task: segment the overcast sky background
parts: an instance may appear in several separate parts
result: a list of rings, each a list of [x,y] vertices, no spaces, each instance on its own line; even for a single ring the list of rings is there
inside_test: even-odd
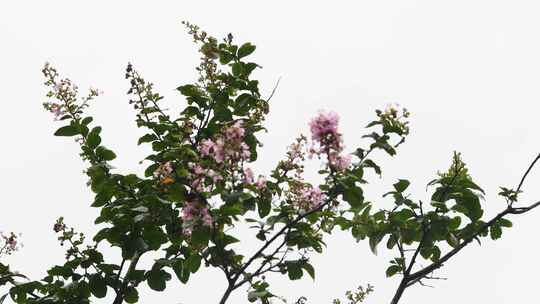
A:
[[[425,187],[437,171],[448,168],[452,151],[460,150],[473,176],[487,192],[485,206],[488,217],[506,206],[496,194],[500,185],[514,187],[540,148],[537,134],[540,93],[540,4],[536,1],[434,1],[436,0],[364,1],[286,1],[0,1],[0,84],[2,104],[0,164],[1,205],[0,230],[23,232],[24,249],[8,259],[15,269],[39,279],[52,264],[63,262],[64,250],[58,245],[51,227],[58,215],[90,236],[97,230],[92,223],[98,211],[89,207],[92,199],[78,154],[78,146],[70,139],[52,137],[59,124],[40,106],[45,100],[41,66],[47,60],[82,87],[95,86],[106,92],[90,108],[97,122],[104,127],[104,143],[120,156],[112,163],[123,172],[142,170],[138,163],[148,151],[135,145],[141,131],[135,128],[133,111],[127,102],[124,69],[129,60],[177,109],[183,102],[174,87],[195,80],[196,49],[179,21],[190,20],[218,38],[232,31],[238,42],[250,41],[258,47],[253,59],[265,68],[255,74],[261,80],[262,92],[268,95],[279,77],[283,77],[271,104],[271,113],[265,125],[271,131],[263,136],[264,144],[255,173],[267,173],[283,155],[286,147],[300,132],[307,133],[307,121],[321,109],[338,111],[347,147],[352,151],[358,145],[366,123],[374,117],[374,110],[395,101],[412,111],[411,135],[395,158],[380,157],[384,179],[373,176],[366,193],[382,208],[391,203],[379,197],[399,178],[411,179],[413,198],[428,200]],[[540,212],[535,211],[515,219],[515,227],[503,233],[503,240],[471,245],[435,274],[449,280],[431,282],[435,288],[416,286],[407,290],[402,303],[537,303]],[[326,303],[361,284],[372,283],[376,290],[366,303],[388,303],[399,281],[385,278],[384,272],[392,255],[384,251],[373,257],[366,242],[357,244],[347,233],[338,233],[329,239],[326,252],[313,258],[317,273],[315,283],[307,276],[300,281],[275,280],[273,291],[291,300],[306,295],[312,304]],[[226,285],[221,273],[205,269],[184,287],[174,278],[165,294],[143,288],[140,303],[216,303]],[[523,204],[540,198],[540,173],[533,171],[524,187]],[[247,303],[243,289],[229,303]]]

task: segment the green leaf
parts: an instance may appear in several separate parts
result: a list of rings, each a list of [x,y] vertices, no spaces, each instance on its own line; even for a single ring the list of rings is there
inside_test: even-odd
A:
[[[85,117],[81,122],[81,123],[83,126],[87,126],[89,124],[93,121],[93,118],[91,117]]]
[[[256,46],[255,46],[248,42],[248,43],[243,44],[239,49],[238,52],[238,58],[242,58],[247,56],[254,52],[256,48]]]
[[[310,275],[313,280],[315,279],[315,272],[314,267],[310,264],[306,262],[307,263],[302,264],[302,268]]]
[[[259,199],[258,201],[257,199],[257,204],[259,216],[262,218],[266,217],[270,212],[271,208],[271,203],[269,200],[265,199]]]
[[[395,220],[402,223],[406,222],[409,218],[414,217],[414,213],[412,210],[408,209],[403,209],[398,212],[395,212],[392,217]]]
[[[374,162],[370,159],[367,159],[363,161],[362,166],[368,168],[372,168],[380,177],[381,175],[381,168]]]
[[[152,226],[145,228],[143,231],[142,236],[146,244],[148,244],[150,250],[158,250],[161,246],[163,244],[167,242],[167,235],[163,232],[161,228],[157,226]],[[140,207],[137,208],[144,208],[146,207],[140,206]]]
[[[499,239],[502,235],[502,231],[501,227],[498,224],[494,224],[494,225],[490,227],[490,236],[492,240],[496,240]]]
[[[147,282],[150,288],[156,291],[161,291],[165,290],[166,286],[166,281],[170,280],[171,277],[170,274],[165,271],[161,269],[154,269],[148,272],[147,273]]]
[[[143,144],[141,143],[151,142],[157,139],[156,135],[154,134],[147,134],[138,139],[138,145]]]
[[[232,72],[234,76],[238,76],[242,74],[242,63],[240,62],[234,62],[236,63],[232,64]]]
[[[207,227],[199,227],[193,231],[191,236],[191,240],[194,245],[206,246],[208,244],[210,237],[210,233],[211,233]]]
[[[396,190],[397,191],[401,193],[407,189],[410,184],[409,180],[399,179],[399,181],[393,185]]]
[[[343,199],[349,203],[353,208],[360,207],[364,200],[363,193],[362,189],[359,187],[354,186],[350,187],[347,187],[344,192],[343,195]]]
[[[512,223],[511,221],[507,219],[502,218],[497,221],[498,225],[500,225],[502,227],[508,227],[506,228],[512,227]]]
[[[182,95],[192,97],[201,95],[200,94],[200,92],[198,88],[194,85],[185,85],[177,88],[177,89]]]
[[[133,287],[129,287],[125,290],[124,295],[124,300],[128,303],[137,303],[139,299],[138,291]]]
[[[449,245],[454,248],[458,245],[459,245],[459,239],[451,232],[447,235],[447,239],[446,240]]]
[[[187,283],[189,279],[190,273],[189,269],[186,267],[182,261],[183,260],[179,260],[173,264],[173,269],[178,279],[183,283]]]
[[[54,134],[56,136],[74,136],[80,134],[80,133],[76,127],[70,125],[59,128]]]
[[[98,274],[95,274],[90,276],[89,283],[90,290],[93,295],[98,298],[102,298],[106,296],[107,291],[107,287],[105,279]]]
[[[297,280],[301,278],[303,274],[302,268],[300,266],[297,262],[288,262],[287,264],[287,268],[288,276],[290,280]]]
[[[455,217],[449,220],[448,227],[449,230],[454,230],[458,229],[461,223],[461,218],[458,216]]]
[[[377,255],[377,246],[382,239],[380,236],[376,235],[369,237],[369,244],[370,248],[373,253],[373,254]]]
[[[116,154],[112,151],[102,146],[100,146],[96,148],[96,152],[97,156],[101,158],[106,161],[108,161],[112,160],[116,158]]]
[[[483,213],[480,202],[479,198],[469,190],[462,192],[463,196],[455,199],[457,203],[462,206],[466,209],[465,215],[470,218],[473,222],[476,221],[482,217]]]
[[[263,291],[250,291],[248,294],[248,301],[250,302],[254,302],[258,299],[261,299],[268,295],[269,292],[265,290],[261,290]]]
[[[191,254],[187,259],[184,266],[188,268],[191,273],[193,273],[197,272],[201,265],[201,262],[202,258],[200,255],[196,254]]]
[[[391,277],[397,273],[402,270],[400,266],[398,265],[392,265],[388,267],[386,271],[386,275],[387,277]]]
[[[90,132],[87,137],[87,145],[91,148],[93,149],[97,147],[101,142],[101,138],[99,135],[101,131],[101,127],[98,126],[94,128]]]
[[[224,51],[222,52],[220,52],[220,63],[224,65],[228,63],[234,59],[233,55],[231,53]]]
[[[388,249],[392,249],[397,243],[397,238],[393,233],[389,238],[386,245]]]

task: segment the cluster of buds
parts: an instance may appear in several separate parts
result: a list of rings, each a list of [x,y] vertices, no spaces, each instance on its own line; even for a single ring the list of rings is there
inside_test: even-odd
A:
[[[202,223],[203,226],[212,227],[213,221],[212,217],[207,206],[203,206],[203,205],[196,201],[187,201],[183,207],[182,210],[183,230],[184,234],[189,235],[192,233],[193,229],[198,223]]]
[[[44,108],[53,114],[56,120],[60,119],[67,114],[77,114],[78,111],[87,106],[87,102],[104,93],[96,88],[90,88],[87,96],[82,98],[82,104],[78,105],[76,104],[78,92],[78,86],[76,85],[68,78],[58,79],[59,75],[56,69],[47,62],[43,67],[42,72],[46,79],[44,84],[51,89],[47,92],[46,96],[60,102],[47,102],[43,103]]]
[[[153,172],[154,178],[158,179],[161,184],[168,185],[174,183],[174,178],[173,180],[172,174],[174,171],[173,165],[171,161],[168,161],[158,166],[159,167]]]
[[[128,63],[126,70],[125,78],[129,80],[130,84],[130,88],[127,92],[128,95],[131,95],[135,98],[129,100],[129,104],[133,104],[134,109],[141,111],[145,109],[148,105],[150,100],[154,97],[153,88],[153,84],[146,81],[142,78],[138,72],[134,69],[132,64]],[[137,115],[140,116],[140,114]]]
[[[344,149],[342,135],[338,131],[339,116],[334,112],[320,112],[316,117],[311,120],[309,124],[312,135],[313,145],[309,151],[311,156],[316,155],[320,157],[322,155],[326,155],[329,167],[334,170],[339,171],[344,171],[351,165],[351,155],[343,155],[342,153]]]
[[[19,250],[22,246],[22,245],[19,240],[21,234],[16,234],[13,232],[8,233],[10,234],[5,234],[2,232],[0,232],[0,236],[3,242],[3,243],[0,248],[0,254],[4,254],[8,255],[13,253],[15,251]]]
[[[66,226],[64,222],[63,221],[63,217],[60,217],[55,223],[53,227],[53,229],[55,233],[59,233],[64,231],[66,230]]]
[[[378,110],[376,111],[377,115],[381,120],[383,124],[389,125],[400,130],[400,133],[405,135],[409,133],[408,119],[410,115],[410,113],[406,108],[402,108],[399,104],[395,103],[391,103],[386,106],[385,111]]]

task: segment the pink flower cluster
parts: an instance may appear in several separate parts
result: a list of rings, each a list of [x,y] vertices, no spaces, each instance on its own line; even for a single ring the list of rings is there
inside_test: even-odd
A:
[[[235,163],[244,160],[248,160],[250,157],[250,151],[248,146],[244,141],[245,130],[242,125],[242,121],[237,121],[235,124],[225,129],[222,136],[220,136],[214,140],[210,139],[206,139],[202,141],[199,147],[199,152],[204,156],[210,157],[216,161],[216,163],[220,164],[224,162],[230,162]]]
[[[319,207],[324,201],[326,197],[319,187],[315,188],[311,186],[304,186],[300,191],[297,197],[296,203],[298,208],[303,211],[307,212],[314,209]]]
[[[320,112],[319,115],[312,119],[309,123],[310,128],[312,135],[312,139],[316,141],[322,141],[330,135],[336,136],[338,133],[337,129],[339,121],[339,117],[337,113],[333,112]]]
[[[305,141],[305,137],[301,137],[297,139],[297,141],[290,145],[289,145],[287,154],[288,154],[289,161],[294,164],[295,163],[300,161],[304,159],[304,152],[303,152]]]
[[[200,204],[194,201],[187,201],[182,209],[182,213],[183,225],[184,233],[188,235],[192,232],[195,225],[201,220],[203,226],[211,227],[213,223],[212,217],[207,206],[200,206]]]
[[[205,185],[205,181],[207,177],[211,179],[213,184],[223,180],[223,176],[217,172],[211,169],[204,169],[201,165],[194,163],[189,163],[188,166],[191,171],[189,176],[191,180],[191,188],[198,192],[208,192],[212,191],[212,185]]]
[[[265,177],[261,175],[260,174],[256,182],[255,183],[256,188],[260,190],[261,190],[265,189],[267,185],[267,181]]]
[[[223,180],[223,176],[214,170],[212,169],[207,169],[203,168],[200,164],[196,163],[189,163],[188,166],[191,171],[190,175],[191,183],[191,187],[198,192],[207,192],[211,191],[211,187],[205,185],[206,178],[210,178],[214,184],[222,180]]]
[[[266,188],[266,183],[267,183],[266,179],[263,175],[259,175],[256,181],[255,182],[253,171],[249,168],[245,168],[243,171],[244,176],[243,181],[245,185],[250,185],[254,184],[255,186],[258,190],[262,190]]]
[[[338,131],[339,116],[334,112],[320,112],[317,116],[311,120],[309,124],[314,144],[310,150],[310,154],[319,156],[323,154],[327,157],[329,165],[332,169],[339,171],[344,171],[351,165],[351,155],[342,155],[343,149],[344,149],[342,136]]]

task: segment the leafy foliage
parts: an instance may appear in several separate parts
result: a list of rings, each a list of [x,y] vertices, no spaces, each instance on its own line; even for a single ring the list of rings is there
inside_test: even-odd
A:
[[[231,294],[243,286],[248,286],[247,301],[267,303],[276,297],[265,278],[268,273],[280,274],[293,281],[308,276],[314,280],[317,273],[309,258],[326,247],[324,239],[338,228],[351,234],[358,241],[367,240],[371,251],[376,254],[382,242],[397,253],[386,270],[387,278],[400,275],[402,279],[392,303],[398,302],[405,288],[426,279],[433,279],[432,272],[472,241],[488,236],[495,240],[501,238],[504,229],[513,225],[505,216],[527,212],[540,203],[525,207],[514,207],[524,178],[516,189],[502,188],[500,193],[507,201],[508,208],[490,220],[484,218],[482,203],[484,192],[473,180],[459,153],[454,153],[450,167],[430,182],[431,196],[427,203],[412,199],[408,193],[410,181],[400,178],[384,196],[394,202],[391,209],[376,209],[376,204],[365,197],[363,189],[371,176],[368,171],[382,176],[382,169],[371,156],[378,151],[393,157],[409,133],[408,111],[394,104],[376,112],[376,118],[366,126],[366,146],[356,148],[352,154],[345,153],[344,139],[338,128],[339,117],[334,113],[321,112],[310,122],[311,138],[300,135],[271,173],[255,177],[250,165],[258,159],[259,137],[269,110],[270,98],[264,99],[252,74],[260,66],[249,59],[256,49],[252,43],[234,44],[232,34],[220,41],[191,24],[185,23],[201,54],[198,82],[178,86],[177,91],[185,100],[185,105],[175,116],[161,107],[162,96],[128,63],[125,76],[131,87],[127,93],[136,112],[136,125],[146,131],[136,145],[148,145],[153,150],[144,160],[146,166],[144,176],[117,173],[110,164],[118,157],[102,140],[102,129],[84,111],[101,92],[91,88],[87,96],[80,98],[77,86],[46,63],[43,71],[51,100],[43,105],[63,124],[53,135],[75,138],[81,149],[80,155],[87,164],[88,185],[95,196],[91,206],[101,211],[95,222],[103,226],[86,246],[85,236],[66,226],[62,217],[52,227],[66,251],[65,264],[52,266],[42,280],[15,282],[16,277],[27,279],[0,262],[0,285],[13,284],[8,295],[17,303],[88,303],[114,292],[114,304],[139,302],[138,287],[143,283],[158,292],[166,290],[174,276],[183,284],[188,284],[191,278],[206,267],[214,267],[224,273],[226,289],[219,303],[226,303]],[[248,226],[260,243],[251,256],[232,244],[243,242],[235,236],[236,228]],[[324,181],[315,186],[303,178],[304,164],[308,157],[315,157],[322,161],[320,174]],[[107,261],[98,248],[103,243],[119,249],[123,255],[120,261]],[[346,294],[349,303],[361,303],[374,288],[369,286]],[[0,254],[15,251],[17,243],[13,235],[3,237],[5,244]],[[151,253],[157,257],[149,268],[140,267],[139,259]],[[424,259],[428,266],[418,268],[418,259]]]

